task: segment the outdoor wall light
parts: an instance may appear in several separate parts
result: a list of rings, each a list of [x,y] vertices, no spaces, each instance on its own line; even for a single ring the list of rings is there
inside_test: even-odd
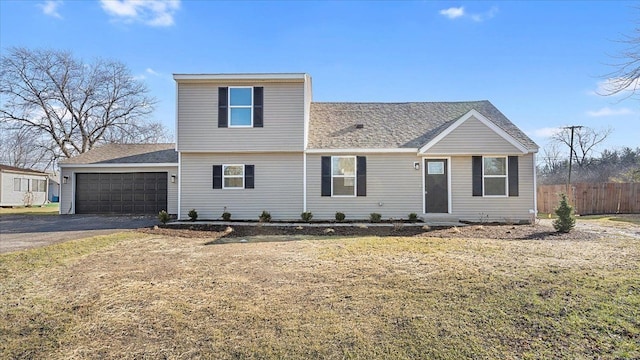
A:
[[[419,162],[415,162],[414,161],[413,166],[415,170],[419,170],[420,168],[420,164]]]
[[[177,175],[173,174],[171,176],[171,183],[175,183],[176,181],[176,176]]]
[[[67,176],[63,176],[63,184],[67,184],[69,177]]]

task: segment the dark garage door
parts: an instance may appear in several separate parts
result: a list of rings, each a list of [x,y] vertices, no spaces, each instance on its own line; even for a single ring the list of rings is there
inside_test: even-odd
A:
[[[136,173],[76,173],[76,184],[75,201],[77,214],[157,214],[160,210],[167,210],[167,172],[138,172]]]

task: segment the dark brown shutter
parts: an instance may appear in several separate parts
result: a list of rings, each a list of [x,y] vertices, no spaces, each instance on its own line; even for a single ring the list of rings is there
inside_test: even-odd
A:
[[[482,196],[483,194],[482,190],[483,186],[482,185],[483,179],[482,160],[482,156],[472,156],[472,196]]]
[[[362,156],[358,156],[357,159],[357,196],[366,196],[366,171],[367,173],[366,166],[366,157]]]
[[[228,87],[219,87],[218,90],[218,128],[228,128]]]
[[[518,156],[508,156],[508,176],[509,196],[513,196],[515,197],[519,196],[519,186],[518,163]]]
[[[253,189],[254,187],[254,177],[255,179],[254,170],[254,165],[245,165],[245,172],[244,177],[245,189]]]
[[[331,156],[322,156],[321,161],[321,196],[331,196]]]
[[[263,127],[263,87],[253,87],[253,95],[254,99],[253,100],[254,104],[253,115],[253,127]]]
[[[214,165],[213,168],[213,189],[222,189],[222,165]]]

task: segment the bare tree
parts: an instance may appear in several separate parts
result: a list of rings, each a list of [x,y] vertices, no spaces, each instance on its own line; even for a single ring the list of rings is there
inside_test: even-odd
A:
[[[57,157],[70,157],[87,151],[99,144],[109,142],[144,142],[163,141],[169,136],[160,123],[147,121],[147,117],[153,112],[155,100],[148,95],[149,91],[144,83],[134,78],[128,68],[118,61],[102,60],[86,63],[73,57],[70,52],[54,50],[31,50],[23,48],[11,48],[1,57],[0,84],[0,94],[3,98],[0,104],[0,119],[4,128],[19,134],[26,134],[47,149],[53,160]]]
[[[594,153],[597,148],[611,133],[613,129],[609,128],[598,130],[587,127],[583,127],[579,128],[576,128],[574,134],[573,146],[571,146],[571,131],[568,129],[564,129],[552,136],[552,141],[557,143],[566,145],[569,149],[573,149],[573,156],[577,165],[581,168],[587,167],[594,161]]]
[[[614,71],[604,75],[605,81],[602,95],[610,96],[626,92],[629,92],[628,97],[637,96],[640,89],[640,26],[636,26],[631,35],[623,35],[623,39],[619,41],[625,48],[618,54],[614,56],[616,63],[612,64]],[[640,11],[640,8],[635,9]]]

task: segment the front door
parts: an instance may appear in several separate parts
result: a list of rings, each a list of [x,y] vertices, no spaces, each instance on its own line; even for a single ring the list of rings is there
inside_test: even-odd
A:
[[[425,213],[449,213],[448,202],[448,159],[424,159],[425,185]]]

